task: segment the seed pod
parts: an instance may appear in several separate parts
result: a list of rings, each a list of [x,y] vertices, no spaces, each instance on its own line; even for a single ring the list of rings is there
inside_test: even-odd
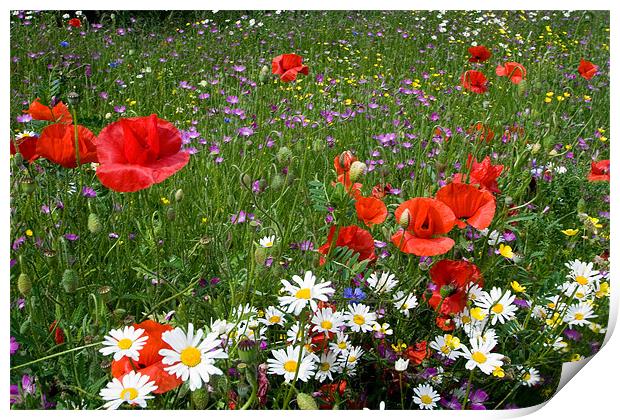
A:
[[[177,203],[182,201],[184,197],[184,193],[182,189],[178,189],[175,194],[175,200]]]
[[[33,193],[35,189],[34,181],[30,178],[25,178],[25,179],[21,181],[20,186],[21,190],[26,194],[28,194],[28,195]]]
[[[61,284],[66,293],[70,294],[74,294],[79,284],[79,281],[77,273],[74,269],[66,269],[63,274]]]
[[[175,209],[171,208],[168,208],[166,212],[166,216],[169,221],[174,221],[176,218],[176,213]]]
[[[304,393],[298,393],[297,396],[297,403],[300,409],[305,410],[318,410],[318,407],[314,399],[311,395]]]
[[[29,295],[32,289],[32,283],[30,277],[25,273],[21,273],[18,278],[17,286],[20,293],[25,296]]]
[[[90,213],[88,217],[87,225],[88,229],[91,233],[95,234],[99,233],[102,229],[102,226],[99,217],[94,213]]]
[[[367,166],[364,162],[356,161],[350,165],[350,173],[349,171],[351,181],[354,182],[359,179],[362,175],[366,173],[367,167]]]
[[[72,105],[77,105],[79,102],[80,97],[78,93],[73,91],[73,92],[68,93],[67,98],[69,104]]]
[[[209,400],[209,395],[207,391],[202,387],[197,389],[191,393],[191,401],[194,406],[194,408],[199,410],[203,410],[207,407]]]

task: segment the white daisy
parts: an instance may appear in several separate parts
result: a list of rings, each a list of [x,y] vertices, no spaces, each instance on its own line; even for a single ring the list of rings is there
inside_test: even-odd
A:
[[[337,311],[335,313],[331,307],[325,307],[327,308],[322,308],[317,311],[312,318],[311,323],[314,324],[313,331],[322,332],[329,332],[336,333],[343,324],[344,326],[344,318],[342,314]]]
[[[266,236],[260,239],[259,242],[260,246],[264,248],[269,248],[273,247],[275,240],[275,236],[273,235],[271,236]]]
[[[414,389],[414,395],[413,399],[416,404],[418,404],[421,409],[432,409],[436,407],[436,402],[440,400],[440,395],[435,391],[431,385],[427,384],[421,384]]]
[[[304,344],[311,342],[311,337],[309,337],[310,325],[304,325],[304,329],[300,330],[298,324],[293,324],[287,332],[287,341],[292,344],[298,344],[304,340]]]
[[[260,324],[259,320],[253,319],[241,321],[237,324],[237,327],[233,334],[235,338],[240,339],[248,339],[253,341],[257,341],[266,338],[267,327]]]
[[[288,296],[278,297],[281,306],[287,306],[286,312],[291,313],[298,316],[309,303],[313,312],[317,310],[317,304],[315,300],[328,301],[328,294],[332,294],[336,291],[330,287],[331,282],[327,282],[315,284],[316,278],[311,271],[306,271],[305,275],[303,279],[299,275],[294,275],[292,279],[298,285],[292,285],[288,280],[281,280],[285,290],[291,295]]]
[[[264,317],[259,320],[264,324],[270,326],[274,325],[278,325],[282,326],[284,322],[284,313],[275,307],[270,305],[265,311]]]
[[[162,363],[170,366],[163,369],[169,373],[175,375],[185,381],[189,381],[189,387],[191,391],[197,389],[209,381],[209,375],[221,375],[222,371],[214,365],[215,359],[228,357],[224,350],[216,347],[222,345],[217,333],[210,333],[203,339],[204,331],[200,328],[194,336],[194,325],[190,323],[186,334],[180,327],[170,331],[165,331],[162,335],[162,340],[172,347],[172,349],[162,349],[158,352],[163,358]]]
[[[462,344],[461,351],[462,355],[468,360],[465,366],[468,370],[472,370],[477,367],[484,373],[488,375],[492,373],[495,368],[503,365],[502,359],[504,356],[498,353],[493,353],[491,352],[496,343],[491,342],[489,341],[485,342],[481,339],[476,339],[471,341],[470,342],[471,350],[466,346]]]
[[[341,363],[343,368],[352,369],[356,366],[360,358],[364,353],[361,346],[354,346],[345,351],[340,352],[338,360]]]
[[[256,317],[257,313],[257,309],[249,304],[244,305],[240,304],[237,308],[234,309],[232,314],[230,318],[233,320],[247,319]]]
[[[576,325],[581,326],[590,324],[589,319],[597,317],[593,310],[592,306],[585,302],[581,302],[583,303],[574,304],[568,307],[566,315],[564,317],[564,322],[568,323],[568,325]]]
[[[580,285],[579,283],[571,281],[565,281],[562,285],[558,286],[558,290],[560,290],[565,296],[570,298],[574,298],[580,301],[585,300],[590,297],[591,292],[594,290],[592,285]]]
[[[460,339],[450,334],[436,336],[434,340],[430,343],[430,347],[436,350],[443,356],[451,360],[455,360],[462,354],[458,351],[461,347]]]
[[[335,342],[329,344],[329,348],[335,353],[340,353],[349,349],[350,344],[348,340],[348,336],[343,332],[336,332]]]
[[[110,382],[101,390],[99,394],[106,402],[103,407],[111,410],[116,409],[122,404],[126,402],[132,405],[138,405],[144,409],[147,405],[146,400],[154,398],[150,393],[158,388],[154,381],[150,381],[150,376],[131,371],[123,376],[121,380],[115,378]]]
[[[15,141],[20,140],[24,138],[28,138],[37,137],[37,134],[33,131],[25,131],[18,133],[15,137]]]
[[[388,272],[382,272],[379,274],[375,272],[371,274],[367,281],[371,289],[373,289],[377,294],[388,293],[397,286],[398,282],[399,281],[395,279],[395,275]]]
[[[539,372],[539,371],[533,368],[528,368],[521,376],[521,380],[523,385],[528,385],[526,386],[531,387],[539,383],[541,379]]]
[[[512,295],[509,290],[503,292],[501,288],[497,287],[493,287],[490,292],[482,292],[482,294],[478,300],[476,300],[476,304],[491,316],[491,324],[495,325],[498,321],[502,324],[514,318],[517,306],[512,304],[514,301],[516,296]]]
[[[470,301],[474,301],[478,299],[482,296],[483,290],[477,283],[471,282],[470,282],[468,286],[467,292],[468,294],[468,298]]]
[[[348,305],[348,310],[345,315],[347,320],[347,324],[353,331],[358,332],[364,332],[371,331],[373,323],[376,319],[376,315],[374,312],[370,312],[370,308],[363,304],[354,303]]]
[[[105,336],[102,345],[106,346],[99,350],[105,356],[112,354],[115,361],[117,361],[126,356],[138,362],[140,356],[139,352],[143,348],[145,343],[148,339],[148,335],[142,336],[144,329],[136,329],[132,326],[125,326],[124,329],[112,329],[109,334]]]
[[[332,374],[338,371],[340,366],[336,359],[338,355],[331,351],[327,351],[322,354],[318,363],[318,368],[316,372],[315,378],[322,382],[328,379],[331,381],[333,380]]]
[[[406,295],[401,291],[397,291],[393,296],[393,303],[396,308],[407,317],[409,316],[409,310],[415,308],[418,304],[417,297],[412,293]]]
[[[590,289],[597,288],[602,276],[598,270],[594,270],[592,262],[587,263],[575,260],[565,264],[571,271],[567,277],[581,286],[586,286]]]
[[[221,337],[223,336],[227,336],[234,327],[236,325],[227,321],[223,319],[217,319],[212,321],[210,327],[210,331],[216,334]]]
[[[286,349],[271,350],[273,358],[267,360],[268,368],[268,373],[274,374],[283,375],[286,382],[293,381],[297,372],[297,379],[306,382],[312,377],[316,368],[316,356],[307,352],[302,346],[287,346]]]

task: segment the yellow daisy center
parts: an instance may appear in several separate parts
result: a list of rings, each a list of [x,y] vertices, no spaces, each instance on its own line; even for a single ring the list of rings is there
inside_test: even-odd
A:
[[[523,380],[527,382],[528,381],[531,379],[531,375],[529,372],[527,373],[523,376]]]
[[[354,323],[358,325],[363,325],[365,322],[365,318],[361,315],[354,315],[353,320]]]
[[[353,356],[349,356],[347,360],[348,360],[349,363],[354,363],[357,359],[357,357]]]
[[[588,284],[588,281],[586,277],[582,276],[577,276],[575,279],[575,281],[579,284],[583,286]]]
[[[470,317],[465,315],[466,316],[462,316],[461,320],[463,324],[469,324],[471,322],[471,318]]]
[[[321,364],[320,369],[322,371],[329,371],[331,366],[329,363],[325,362]]]
[[[320,325],[323,329],[327,330],[331,329],[333,325],[331,321],[327,320],[323,320]]]
[[[499,314],[503,312],[504,308],[502,304],[498,303],[492,307],[492,311],[497,314]]]
[[[482,364],[486,362],[487,361],[487,357],[481,352],[477,351],[472,354],[472,359],[476,362],[480,364]]]
[[[124,339],[119,340],[117,344],[118,347],[123,350],[127,350],[128,349],[132,346],[133,342],[133,341],[127,338],[122,338]]]
[[[428,395],[422,395],[420,398],[421,402],[426,405],[428,405],[432,403],[433,402],[432,398]]]
[[[269,242],[266,242],[264,246],[268,248],[273,246],[273,242],[271,241],[267,241]]]
[[[296,372],[298,363],[297,362],[293,360],[288,360],[290,361],[285,362],[283,368],[288,372],[292,373]]]
[[[343,341],[341,342],[339,342],[338,345],[339,348],[344,350],[345,348],[346,350],[347,344],[347,343]]]
[[[574,317],[577,320],[583,320],[584,318],[584,314],[582,313],[576,313]]]
[[[120,396],[121,399],[131,401],[138,397],[138,391],[134,388],[126,388],[121,391]]]
[[[180,355],[181,363],[189,367],[194,367],[201,362],[201,351],[194,347],[188,347],[182,351]]]
[[[309,288],[304,288],[306,289],[300,289],[296,292],[295,297],[299,299],[310,299],[311,295],[311,292]]]
[[[269,318],[269,322],[273,324],[280,322],[281,318],[280,316],[274,315]]]
[[[447,345],[443,345],[442,347],[441,345],[441,352],[445,354],[449,354],[451,351],[451,350]]]

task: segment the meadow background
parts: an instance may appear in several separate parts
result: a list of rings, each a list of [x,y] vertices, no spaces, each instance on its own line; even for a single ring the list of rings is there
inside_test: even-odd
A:
[[[28,129],[39,133],[44,123],[17,119],[37,96],[45,104],[77,92],[78,100],[70,106],[76,120],[96,133],[118,118],[156,114],[181,129],[185,148],[192,153],[188,166],[164,182],[137,193],[118,193],[101,186],[93,168],[66,169],[41,160],[29,165],[11,163],[11,333],[20,347],[11,357],[11,383],[18,383],[25,373],[36,380],[36,393],[24,393],[15,408],[100,408],[99,390],[110,380],[109,362],[95,346],[110,329],[151,318],[183,325],[230,317],[240,304],[263,308],[273,304],[283,280],[311,268],[318,278],[332,279],[338,302],[349,302],[345,289],[357,286],[351,280],[368,268],[345,261],[320,266],[317,248],[325,243],[330,225],[360,224],[348,197],[332,187],[334,157],[349,149],[369,167],[362,181],[367,195],[374,185],[389,183],[400,192],[385,199],[390,214],[385,224],[368,228],[375,240],[388,243],[379,249],[377,267],[396,273],[405,291],[415,291],[420,302],[412,321],[402,318],[391,322],[397,332],[392,341],[410,344],[436,335],[433,310],[422,301],[431,261],[402,253],[389,242],[398,225],[392,211],[405,199],[431,195],[466,165],[468,153],[504,165],[492,229],[513,234],[510,243],[518,258],[509,261],[493,252],[485,239],[460,236],[449,257],[473,256],[488,285],[507,288],[514,279],[526,288],[532,300],[555,289],[566,277],[565,263],[573,259],[604,261],[609,248],[609,184],[586,182],[592,160],[609,159],[609,13],[588,11],[488,12],[343,11],[315,12],[103,12],[84,18],[80,29],[68,26],[62,12],[11,13],[11,136]],[[585,329],[561,352],[551,351],[538,342],[538,329],[528,328],[526,310],[499,345],[517,363],[535,365],[545,378],[535,392],[508,382],[487,383],[488,408],[535,405],[552,395],[562,362],[596,353],[604,335]],[[366,372],[353,381],[347,398],[373,408],[389,398],[387,384],[371,390],[387,363],[369,352]],[[242,403],[250,392],[250,381],[237,371],[211,383],[210,398],[203,408],[230,408],[231,390]],[[302,56],[311,71],[288,85],[261,69],[276,56],[290,51]],[[459,87],[461,74],[475,66],[489,77],[489,93],[478,96]],[[199,408],[199,404],[184,387],[155,401],[153,408]],[[517,86],[495,75],[495,65],[516,60],[527,68],[527,79]],[[489,47],[493,54],[488,63],[474,66],[466,60],[472,42]],[[589,82],[576,73],[581,57],[598,64],[600,73]],[[493,131],[492,141],[480,142],[470,128],[481,122]],[[265,256],[257,241],[270,234],[277,239]],[[270,395],[279,402],[287,391],[274,380]],[[601,227],[593,230],[577,213],[598,217]],[[17,288],[21,273],[28,273],[30,288]],[[606,303],[602,302],[597,322],[606,325]],[[268,358],[257,350],[250,367]],[[240,355],[225,362],[234,370]],[[580,235],[567,236],[565,229],[579,229]],[[304,392],[317,391],[308,383]]]

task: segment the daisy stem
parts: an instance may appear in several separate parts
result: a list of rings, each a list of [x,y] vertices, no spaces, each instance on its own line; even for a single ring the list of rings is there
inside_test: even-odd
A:
[[[475,370],[473,368],[469,376],[468,381],[466,392],[462,403],[462,409],[465,409],[466,407],[471,389],[472,382]]]
[[[11,371],[35,364],[45,360],[47,360],[70,353],[84,349],[100,345],[102,344],[99,342],[98,342],[74,348],[50,355],[19,365],[10,368]]]
[[[291,384],[283,404],[283,409],[287,409],[293,392],[295,390],[295,384],[297,380],[300,368],[303,355],[304,348],[302,343],[300,343],[300,349],[296,369],[295,375]],[[299,326],[299,330],[302,335],[303,340],[303,330],[304,326],[303,317],[304,313],[300,314]]]

